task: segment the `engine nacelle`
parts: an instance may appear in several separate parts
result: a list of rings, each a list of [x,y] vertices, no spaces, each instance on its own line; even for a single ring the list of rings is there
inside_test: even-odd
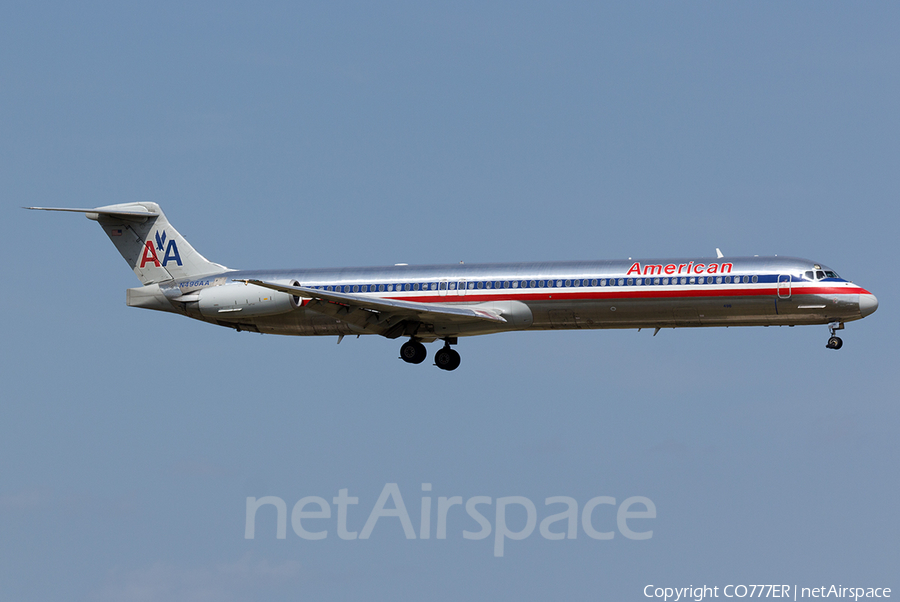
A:
[[[289,294],[250,284],[237,283],[205,288],[199,292],[198,306],[201,314],[207,317],[215,317],[224,320],[266,316],[281,314],[295,310],[302,305],[302,299]]]

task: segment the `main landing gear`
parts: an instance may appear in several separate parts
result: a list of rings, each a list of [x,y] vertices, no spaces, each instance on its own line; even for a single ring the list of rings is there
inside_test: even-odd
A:
[[[400,358],[408,363],[417,364],[421,363],[427,358],[427,351],[424,345],[418,341],[412,339],[402,345],[400,351]]]
[[[435,353],[434,357],[435,365],[442,370],[452,371],[459,367],[461,360],[459,353],[454,350],[450,347],[451,341],[455,343],[455,338],[446,338],[444,346]],[[400,358],[408,363],[417,364],[421,363],[427,358],[427,351],[424,345],[415,339],[412,339],[402,345],[400,351]]]
[[[836,350],[841,348],[843,344],[843,340],[835,335],[835,331],[840,330],[844,328],[844,323],[830,323],[829,326],[829,330],[831,335],[826,345],[826,348]]]
[[[445,346],[436,352],[434,357],[436,366],[443,370],[452,371],[459,367],[461,360],[459,353],[451,348],[448,342],[445,342]]]

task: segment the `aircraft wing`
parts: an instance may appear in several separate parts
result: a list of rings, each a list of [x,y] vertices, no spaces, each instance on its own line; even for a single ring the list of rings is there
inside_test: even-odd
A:
[[[310,299],[305,307],[380,334],[389,338],[396,338],[405,334],[402,325],[409,322],[426,324],[471,322],[481,320],[498,323],[506,323],[505,319],[497,313],[483,309],[433,303],[423,303],[403,301],[321,290],[302,286],[293,286],[252,279],[238,281]]]

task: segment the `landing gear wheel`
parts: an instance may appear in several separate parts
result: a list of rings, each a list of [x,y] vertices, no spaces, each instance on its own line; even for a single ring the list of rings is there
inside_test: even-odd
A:
[[[447,346],[442,348],[436,352],[434,357],[436,366],[443,370],[452,371],[459,367],[461,360],[460,355],[453,349]]]
[[[400,352],[400,356],[406,363],[418,364],[423,362],[427,356],[427,351],[424,345],[420,342],[411,340],[401,346]]]
[[[448,369],[451,371],[457,369],[460,365],[461,361],[461,357],[457,351],[450,349],[453,359]]]
[[[832,335],[829,339],[826,345],[827,348],[836,350],[841,348],[843,343],[841,338]]]

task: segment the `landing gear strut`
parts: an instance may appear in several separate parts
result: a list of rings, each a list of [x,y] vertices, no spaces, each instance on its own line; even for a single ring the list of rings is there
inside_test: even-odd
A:
[[[427,351],[424,345],[416,340],[412,339],[402,345],[400,351],[400,358],[408,363],[417,364],[421,363],[427,358]]]
[[[459,353],[451,348],[449,341],[445,341],[444,347],[438,350],[435,354],[434,358],[436,366],[443,370],[452,371],[459,367],[461,360]]]
[[[844,323],[830,323],[829,326],[829,330],[831,335],[826,345],[826,348],[836,350],[841,348],[843,344],[843,340],[835,335],[835,331],[840,330],[844,328]]]

